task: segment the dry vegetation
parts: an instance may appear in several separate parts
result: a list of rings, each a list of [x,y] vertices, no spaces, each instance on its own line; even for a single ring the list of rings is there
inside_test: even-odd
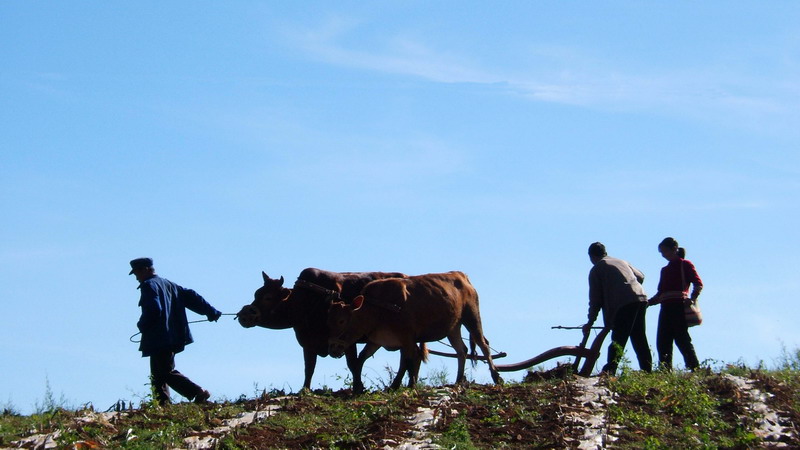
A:
[[[24,416],[15,413],[12,407],[5,407],[0,418],[0,447],[10,447],[26,436],[58,432],[57,443],[62,448],[182,448],[186,437],[207,435],[226,420],[246,411],[264,410],[267,405],[279,405],[281,410],[251,426],[236,429],[218,438],[217,449],[288,448],[374,448],[403,441],[409,430],[408,418],[437,393],[433,387],[423,385],[417,389],[386,393],[376,392],[354,397],[349,390],[293,394],[274,391],[255,397],[204,405],[180,404],[164,408],[147,401],[135,408],[105,419],[90,408],[65,408],[49,396],[36,414]],[[601,383],[612,392],[614,401],[603,414],[616,440],[609,444],[610,448],[747,448],[770,446],[755,430],[763,417],[748,406],[748,397],[725,375],[730,374],[754,381],[754,386],[767,393],[767,402],[794,429],[800,416],[800,359],[795,355],[773,370],[732,365],[690,373],[682,372],[646,374],[623,369],[621,376],[601,379]],[[581,408],[573,375],[551,372],[557,376],[529,376],[527,382],[502,385],[475,385],[453,388],[450,403],[437,411],[438,421],[430,431],[433,441],[446,448],[576,448],[583,431],[583,424],[570,419],[569,411]],[[796,431],[780,437],[790,447],[800,447]]]

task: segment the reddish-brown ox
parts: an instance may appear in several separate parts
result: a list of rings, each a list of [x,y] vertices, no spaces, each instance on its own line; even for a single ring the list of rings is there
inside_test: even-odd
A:
[[[436,341],[447,337],[458,355],[458,372],[456,382],[463,383],[466,357],[466,349],[461,339],[461,325],[465,326],[470,334],[470,341],[480,347],[489,365],[494,383],[503,383],[492,360],[488,343],[483,334],[477,293],[466,275],[460,271],[439,274],[429,274],[399,279],[389,279],[373,281],[364,287],[361,295],[355,298],[352,306],[342,302],[333,302],[328,315],[328,325],[330,329],[329,352],[333,357],[341,357],[359,338],[366,337],[369,346],[381,346],[391,350],[401,349],[401,365],[398,371],[399,376],[407,369],[409,374],[408,387],[416,385],[423,352],[417,343]],[[393,381],[391,388],[397,389],[402,381],[400,376]]]
[[[255,291],[253,303],[243,307],[237,315],[240,324],[247,328],[258,326],[273,329],[284,329],[293,328],[298,342],[303,350],[305,366],[305,375],[303,387],[309,390],[318,355],[324,357],[328,355],[328,338],[327,317],[330,304],[334,301],[350,303],[368,283],[375,280],[393,277],[407,277],[401,273],[366,272],[362,273],[345,273],[331,272],[313,268],[307,268],[302,271],[292,289],[283,287],[284,279],[272,279],[262,271],[264,285]],[[361,371],[364,359],[374,353],[375,349],[364,349],[373,352],[359,360],[354,340],[343,352],[347,357],[347,365],[353,375],[353,390],[360,393],[364,388],[361,379]]]

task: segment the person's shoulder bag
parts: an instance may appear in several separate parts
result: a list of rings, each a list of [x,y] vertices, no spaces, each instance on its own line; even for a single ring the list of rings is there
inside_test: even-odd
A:
[[[687,326],[690,327],[701,325],[703,321],[703,317],[700,309],[695,299],[694,301],[690,300],[687,294],[684,294],[684,314]],[[684,263],[682,259],[681,264],[682,287],[686,285],[685,282]]]

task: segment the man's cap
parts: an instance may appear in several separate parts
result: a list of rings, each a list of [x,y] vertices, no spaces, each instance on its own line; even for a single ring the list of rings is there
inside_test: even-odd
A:
[[[153,267],[153,260],[150,258],[138,258],[130,261],[131,270],[129,275],[134,273],[134,271],[145,268]]]

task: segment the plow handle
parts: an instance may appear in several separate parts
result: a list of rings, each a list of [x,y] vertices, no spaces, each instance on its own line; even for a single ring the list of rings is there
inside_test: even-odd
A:
[[[585,330],[587,331],[583,333],[583,335],[582,339],[579,345],[579,348],[585,348],[586,344],[587,344],[590,332],[589,330]],[[581,356],[577,355],[573,364],[572,369],[573,373],[577,373],[578,371],[581,358]]]

